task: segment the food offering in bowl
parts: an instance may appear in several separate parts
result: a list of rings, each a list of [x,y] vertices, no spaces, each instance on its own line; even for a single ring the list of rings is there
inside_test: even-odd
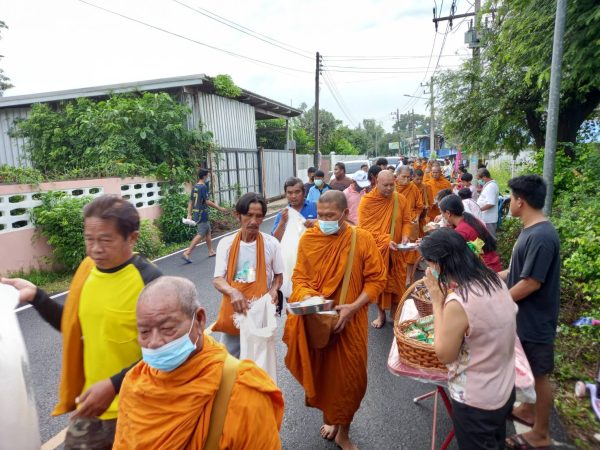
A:
[[[418,248],[419,244],[415,242],[416,243],[409,243],[411,242],[404,244],[401,243],[396,246],[398,250],[403,251],[407,251],[414,250]]]
[[[424,225],[423,230],[425,233],[429,233],[439,229],[441,227],[441,223],[432,221]]]
[[[333,307],[334,302],[331,300],[325,299],[321,297],[311,297],[299,302],[288,303],[288,310],[291,314],[300,315],[304,315],[317,313],[325,311],[331,311]]]

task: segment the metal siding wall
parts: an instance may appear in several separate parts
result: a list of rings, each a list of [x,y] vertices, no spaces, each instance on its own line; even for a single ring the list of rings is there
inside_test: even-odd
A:
[[[25,140],[21,138],[16,139],[9,137],[8,132],[12,127],[15,120],[19,118],[27,118],[31,108],[5,108],[0,111],[0,164],[5,164],[16,167],[21,166],[30,166],[29,161],[23,160],[24,152]]]
[[[220,147],[225,148],[250,149],[256,149],[255,112],[252,106],[230,99],[211,94],[199,92],[197,106],[199,119],[204,123],[207,129],[213,132],[215,140]]]
[[[284,194],[283,190],[283,186],[286,179],[295,175],[293,171],[293,152],[285,150],[264,149],[263,153],[264,157],[263,162],[265,177],[265,198],[270,199],[280,197]]]

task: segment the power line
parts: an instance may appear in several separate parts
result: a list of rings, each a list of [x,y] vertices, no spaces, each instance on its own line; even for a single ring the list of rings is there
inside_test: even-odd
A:
[[[410,70],[428,69],[430,67],[421,66],[417,66],[395,67],[371,67],[351,66],[331,65],[327,66],[331,68],[341,69],[345,69],[368,70],[397,70],[401,71]]]
[[[277,67],[283,69],[297,72],[308,73],[312,73],[311,71],[283,66],[278,64],[267,62],[243,55],[208,44],[199,41],[188,37],[165,29],[145,22],[109,9],[103,7],[89,2],[85,0],[77,0],[80,2],[101,10],[128,20],[145,26],[191,42],[226,54],[269,66]]]
[[[305,58],[312,60],[312,57],[294,50],[289,49],[295,47],[254,31],[250,29],[209,11],[203,8],[199,8],[197,9],[178,0],[171,0],[174,2],[197,13],[222,24],[254,38],[284,50]],[[308,53],[302,49],[301,51]]]
[[[334,100],[344,115],[348,120],[351,125],[357,123],[354,117],[350,112],[347,106],[343,100],[337,88],[328,74],[324,73],[323,78]]]
[[[402,59],[414,59],[429,58],[429,55],[383,55],[379,56],[371,55],[356,55],[338,56],[330,55],[326,57],[330,60],[335,60],[335,62],[346,61],[366,61],[370,60],[377,61],[389,60]],[[446,55],[442,55],[442,57],[455,57],[470,56],[466,54],[448,54]]]

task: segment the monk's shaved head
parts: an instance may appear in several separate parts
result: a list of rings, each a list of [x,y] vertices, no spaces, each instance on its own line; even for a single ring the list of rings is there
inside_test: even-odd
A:
[[[145,303],[153,302],[172,302],[179,307],[186,316],[192,316],[201,306],[195,285],[189,280],[185,278],[172,276],[161,276],[150,283],[142,290],[138,302],[138,308]]]
[[[395,189],[395,181],[394,174],[389,171],[385,170],[380,172],[377,178],[377,189],[380,194],[384,197],[390,197]]]
[[[324,203],[330,203],[335,204],[336,208],[341,212],[345,211],[348,208],[346,196],[341,191],[333,190],[329,190],[320,196],[318,202],[319,204]]]
[[[410,176],[411,171],[409,166],[403,165],[404,166],[400,166],[397,170],[398,175],[399,174],[404,173],[408,173]]]

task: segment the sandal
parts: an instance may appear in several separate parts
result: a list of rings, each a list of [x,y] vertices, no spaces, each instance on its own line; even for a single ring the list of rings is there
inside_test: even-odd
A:
[[[536,447],[532,446],[528,441],[526,441],[522,434],[517,434],[506,438],[505,443],[505,448],[509,449],[524,450],[550,450],[551,448],[550,446],[546,446]]]
[[[521,424],[529,427],[532,428],[534,424],[533,423],[519,417],[512,413],[510,413],[507,417],[508,420],[513,420],[511,421],[517,422]]]
[[[193,262],[189,257],[184,254],[181,254],[182,258],[185,262],[185,264],[191,264]]]

